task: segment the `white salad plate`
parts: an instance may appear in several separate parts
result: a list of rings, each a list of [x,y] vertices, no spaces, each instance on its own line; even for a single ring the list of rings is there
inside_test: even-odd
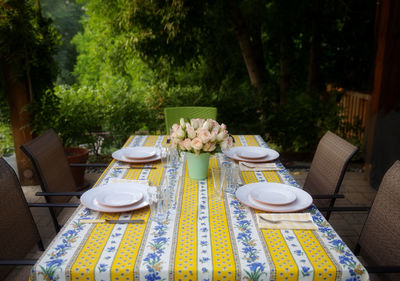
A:
[[[260,203],[272,205],[286,205],[291,203],[296,200],[296,195],[292,191],[292,187],[284,185],[277,183],[270,183],[267,185],[259,185],[251,189],[250,194],[254,200]]]
[[[279,184],[289,188],[296,196],[296,200],[291,203],[284,205],[273,205],[261,203],[252,198],[251,192],[255,188],[263,187],[266,188],[272,183],[258,182],[260,183],[253,183],[242,186],[237,189],[236,193],[236,197],[241,203],[250,207],[256,209],[269,212],[281,212],[283,213],[300,211],[309,207],[312,203],[312,197],[308,193],[301,189],[287,185]]]
[[[242,161],[258,163],[266,162],[275,160],[279,157],[279,153],[276,151],[272,149],[262,147],[252,146],[243,146],[239,147],[233,147],[228,150],[222,150],[222,151],[226,156],[230,158],[238,161]],[[254,158],[258,156],[257,155],[261,157],[259,158]],[[266,155],[264,156],[262,158],[262,155]],[[247,158],[243,158],[246,157],[247,155]]]
[[[132,148],[130,147],[126,147],[112,153],[112,157],[117,160],[120,161],[130,163],[146,163],[156,161],[160,159],[160,158],[159,154],[156,153],[152,156],[148,158],[138,159],[136,159],[128,158],[126,152],[130,150]],[[139,147],[141,148],[150,149],[147,151],[151,151],[151,150],[155,152],[153,147]]]
[[[118,212],[124,212],[131,211],[142,208],[149,205],[148,198],[147,194],[148,186],[146,185],[134,183],[112,183],[93,188],[87,191],[81,196],[80,200],[83,205],[88,208],[96,211],[113,213]],[[97,199],[100,196],[107,196],[103,193],[110,194],[119,194],[123,193],[134,194],[142,194],[143,198],[135,203],[125,206],[115,207],[102,205]]]
[[[104,206],[113,207],[123,207],[135,204],[136,203],[143,199],[143,194],[144,193],[140,192],[135,193],[122,191],[122,192],[109,189],[106,189],[99,193],[96,197],[97,202]]]
[[[137,160],[146,159],[153,157],[156,155],[156,152],[154,148],[152,147],[126,147],[124,150],[124,156],[129,159]]]

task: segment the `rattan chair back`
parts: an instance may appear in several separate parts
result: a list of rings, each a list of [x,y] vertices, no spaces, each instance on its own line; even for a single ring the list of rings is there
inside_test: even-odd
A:
[[[40,240],[39,232],[30,211],[17,176],[14,171],[4,159],[0,157],[0,259],[22,259]],[[13,266],[0,266],[0,281],[12,270]]]
[[[400,266],[400,179],[400,161],[396,161],[392,166],[385,174],[383,178],[360,236],[358,243],[361,247],[363,254],[367,258],[369,263],[380,266]],[[398,274],[396,278],[400,277]]]
[[[53,129],[49,129],[40,136],[21,146],[21,150],[30,158],[38,175],[41,187],[44,192],[72,192],[78,190],[70,168],[61,140]],[[72,197],[68,196],[51,196],[46,198],[48,203],[65,203]]]
[[[319,143],[312,161],[310,169],[304,184],[304,189],[313,195],[333,195],[338,193],[341,184],[349,162],[353,155],[357,152],[358,148],[330,131],[328,131],[322,138]],[[314,199],[314,204],[318,207],[333,207],[334,199]]]
[[[166,128],[167,134],[169,134],[171,128],[174,123],[179,123],[180,118],[190,119],[195,118],[212,119],[217,120],[217,108],[213,107],[207,107],[191,106],[189,107],[168,107],[164,108],[164,112]]]

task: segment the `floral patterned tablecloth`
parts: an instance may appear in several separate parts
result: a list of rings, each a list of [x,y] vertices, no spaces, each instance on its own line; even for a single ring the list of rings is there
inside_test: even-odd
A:
[[[211,174],[206,180],[194,181],[188,177],[186,163],[179,162],[165,171],[159,162],[148,163],[149,166],[157,166],[157,169],[114,169],[124,164],[114,160],[97,182],[97,186],[107,183],[114,178],[120,178],[136,180],[149,180],[151,185],[158,185],[163,177],[169,177],[169,184],[176,192],[177,203],[169,209],[168,219],[162,224],[149,219],[150,211],[148,207],[131,212],[113,214],[96,212],[80,206],[75,212],[32,269],[31,274],[31,281],[40,280],[369,280],[368,274],[365,269],[317,209],[313,205],[304,212],[310,212],[318,227],[318,231],[304,230],[259,229],[256,223],[255,211],[243,205],[232,194],[224,193],[224,200],[214,200]],[[283,169],[279,171],[241,172],[244,183],[268,181],[285,183],[298,187],[296,182],[278,160],[277,165]],[[166,136],[132,136],[124,146],[155,146],[166,142]],[[80,220],[97,218],[144,219],[146,224],[83,224]],[[268,147],[260,136],[240,135],[235,137],[235,146],[250,145]],[[210,165],[218,165],[216,158],[211,158]],[[230,161],[222,156],[221,161]]]

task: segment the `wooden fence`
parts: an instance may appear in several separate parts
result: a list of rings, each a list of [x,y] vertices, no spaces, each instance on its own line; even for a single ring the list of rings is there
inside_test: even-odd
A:
[[[368,94],[352,91],[348,91],[344,90],[344,93],[339,102],[341,108],[340,113],[341,120],[339,129],[338,133],[344,137],[349,138],[356,138],[362,143],[365,134],[365,130],[368,116],[369,103],[371,96]]]

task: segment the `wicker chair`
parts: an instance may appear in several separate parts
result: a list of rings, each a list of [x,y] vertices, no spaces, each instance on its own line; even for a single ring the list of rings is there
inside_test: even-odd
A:
[[[82,192],[76,192],[77,187],[74,179],[61,141],[56,133],[53,129],[49,129],[40,136],[21,146],[21,150],[30,158],[32,162],[39,179],[40,185],[43,192],[35,194],[39,196],[45,196],[46,202],[55,204],[64,203],[66,207],[78,206],[75,204],[70,205],[66,204],[71,198],[71,196],[78,196],[82,194]],[[57,233],[60,228],[56,216],[62,209],[50,207],[50,211]],[[87,166],[106,167],[106,164],[80,164]],[[70,166],[78,166],[76,164]]]
[[[333,208],[336,198],[343,198],[343,195],[338,194],[343,178],[349,162],[353,155],[357,152],[358,148],[331,132],[329,130],[322,138],[319,143],[317,148],[308,174],[304,184],[304,190],[313,195],[315,205],[319,208]],[[332,212],[328,210],[325,215],[328,220]]]
[[[374,266],[366,266],[367,270],[371,273],[393,272],[400,273],[400,204],[400,161],[396,161],[389,170],[385,173],[361,233],[355,252],[359,253],[361,249],[362,257]],[[393,275],[385,275],[385,280],[400,280],[400,274]]]
[[[217,108],[213,107],[202,107],[192,106],[190,107],[170,107],[164,108],[164,112],[166,128],[167,134],[169,134],[171,128],[174,123],[178,123],[181,117],[189,119],[194,118],[212,119],[216,120],[217,116]]]
[[[31,249],[38,243],[40,249],[43,250],[43,245],[36,225],[33,218],[17,177],[14,171],[3,158],[0,158],[0,238],[0,271],[0,280],[3,280],[6,275],[13,269],[12,265],[33,265],[36,260],[22,260]]]

